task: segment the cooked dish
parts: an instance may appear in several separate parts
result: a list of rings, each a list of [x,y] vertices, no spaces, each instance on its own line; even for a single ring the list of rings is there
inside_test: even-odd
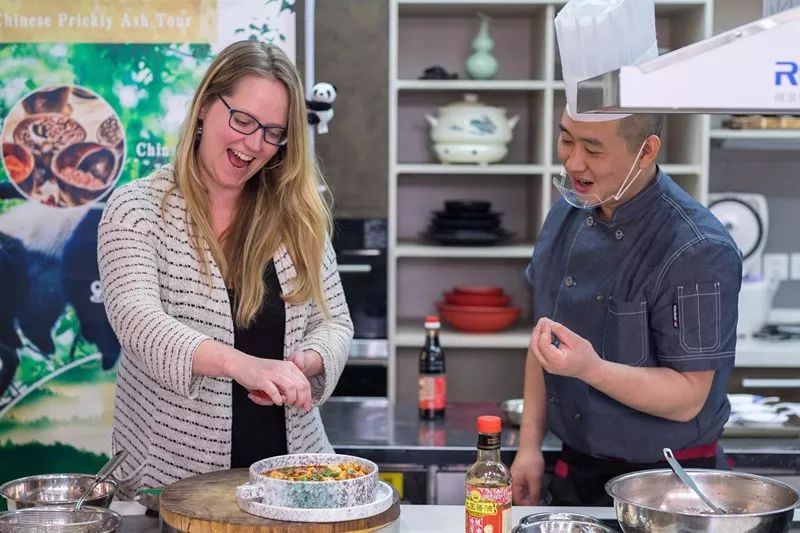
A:
[[[366,475],[371,472],[362,465],[354,463],[337,463],[339,464],[321,465],[307,465],[284,467],[265,471],[261,474],[272,478],[292,481],[337,481],[358,478]]]

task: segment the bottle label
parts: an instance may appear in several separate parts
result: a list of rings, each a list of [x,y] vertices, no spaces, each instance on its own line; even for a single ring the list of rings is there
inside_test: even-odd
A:
[[[419,375],[419,409],[432,409],[437,410],[446,408],[446,379],[444,375]]]
[[[482,487],[466,483],[465,488],[466,533],[510,533],[512,520],[511,513],[511,507],[512,491],[511,486],[491,487]]]

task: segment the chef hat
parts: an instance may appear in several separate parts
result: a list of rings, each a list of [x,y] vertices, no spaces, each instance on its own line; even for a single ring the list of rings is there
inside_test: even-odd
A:
[[[566,89],[567,103],[567,112],[572,119],[586,122],[616,120],[630,115],[625,114],[577,113],[577,82],[626,66],[638,64],[657,57],[658,53],[656,37],[654,0],[570,0],[559,12],[555,19],[555,25]]]

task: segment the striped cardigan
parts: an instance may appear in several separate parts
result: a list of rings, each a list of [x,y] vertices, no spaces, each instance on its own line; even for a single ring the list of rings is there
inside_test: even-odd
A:
[[[98,259],[106,314],[122,346],[117,382],[112,433],[112,453],[125,449],[129,454],[117,471],[121,495],[131,498],[137,488],[161,486],[195,474],[230,468],[232,406],[230,379],[192,375],[193,352],[204,339],[210,338],[230,346],[234,345],[234,329],[226,287],[217,265],[211,260],[211,287],[202,279],[201,266],[186,234],[186,208],[181,194],[174,190],[168,199],[166,217],[161,214],[162,197],[174,182],[173,167],[169,164],[149,176],[117,189],[109,199],[99,226]],[[292,407],[285,407],[288,453],[332,451],[316,407],[329,397],[343,369],[349,353],[353,331],[332,248],[327,243],[322,266],[323,289],[331,315],[327,321],[316,303],[286,304],[284,358],[296,350],[314,350],[321,354],[325,372],[311,379],[313,409],[308,412]],[[296,271],[285,246],[281,245],[273,257],[282,292],[290,294]]]

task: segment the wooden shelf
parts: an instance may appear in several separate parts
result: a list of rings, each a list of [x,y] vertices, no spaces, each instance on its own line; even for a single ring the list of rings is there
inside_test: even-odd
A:
[[[397,244],[395,248],[395,256],[400,258],[479,258],[494,259],[498,258],[505,259],[530,259],[534,247],[533,243],[527,243],[496,246],[440,246],[404,241]]]
[[[474,333],[463,333],[444,326],[440,333],[440,340],[445,350],[450,348],[493,349],[515,349],[526,350],[530,340],[532,326],[520,324],[525,320],[520,318],[515,326],[501,332],[484,334]],[[402,320],[398,322],[395,338],[395,346],[405,348],[421,348],[424,339],[423,318],[417,320]]]
[[[451,283],[506,283],[516,303],[525,303],[525,314],[530,315],[530,296],[520,274],[532,254],[548,211],[560,196],[550,179],[561,172],[557,151],[558,123],[567,101],[553,21],[567,0],[391,0],[389,27],[389,165],[388,216],[390,220],[388,289],[390,345],[390,398],[397,398],[400,377],[409,369],[396,366],[396,348],[419,349],[424,339],[422,319],[404,320],[424,311],[417,304]],[[486,165],[440,164],[431,155],[430,131],[423,118],[454,102],[465,92],[478,92],[483,103],[505,109],[508,116],[519,116],[505,163]],[[510,230],[526,241],[498,246],[440,246],[417,237],[431,210],[450,198],[486,199],[505,213],[505,220],[516,224]],[[677,183],[701,202],[707,200],[709,184],[709,117],[702,115],[669,115],[665,126],[663,160],[670,162],[661,166]],[[713,30],[713,0],[656,0],[656,22],[664,45],[676,49],[710,37]],[[493,334],[466,334],[445,327],[441,334],[443,346],[486,352],[499,349],[519,349],[524,356],[532,328],[527,317],[508,330]],[[489,14],[499,79],[473,80],[464,75],[465,64],[478,27],[477,11]],[[416,77],[434,64],[461,75],[457,80],[421,80]],[[781,137],[790,142],[800,137]],[[489,383],[497,376],[485,376]]]
[[[782,129],[768,130],[744,129],[740,130],[722,129],[712,129],[710,135],[711,141],[724,149],[733,150],[800,150],[800,129]]]
[[[740,130],[732,129],[712,129],[709,136],[713,139],[736,139],[773,140],[800,140],[800,129],[780,129],[772,130],[766,129],[762,130],[750,129],[744,129]]]
[[[539,91],[549,89],[550,82],[539,80],[464,80],[460,79],[452,80],[425,80],[401,79],[396,81],[397,90],[422,91]]]
[[[396,170],[398,174],[427,174],[460,175],[468,174],[483,175],[540,175],[545,173],[547,169],[546,165],[524,164],[491,164],[487,165],[424,163],[416,164],[402,163],[396,165]]]
[[[701,165],[683,164],[668,164],[659,165],[662,170],[666,173],[673,176],[682,175],[700,175],[703,171]],[[549,172],[554,175],[560,174],[562,167],[557,164],[549,168]]]

